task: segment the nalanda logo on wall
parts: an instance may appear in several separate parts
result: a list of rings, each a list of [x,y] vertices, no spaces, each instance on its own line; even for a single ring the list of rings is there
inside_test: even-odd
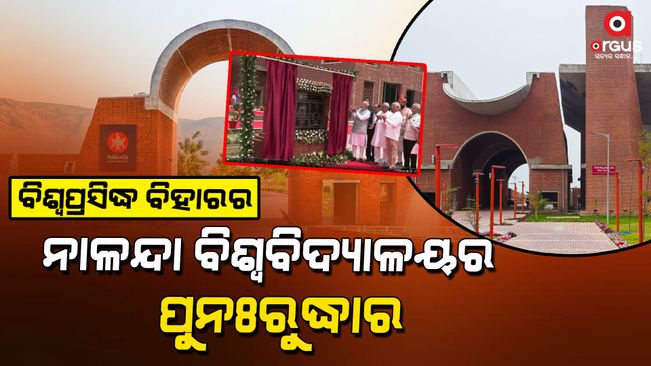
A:
[[[132,171],[136,169],[136,125],[102,125],[100,128],[100,169],[107,171]]]
[[[614,39],[616,40],[596,40],[591,43],[591,48],[595,53],[595,58],[600,59],[633,59],[633,52],[642,52],[642,43],[638,41]],[[628,37],[632,37],[633,19],[631,11],[618,11],[609,12],[604,19],[603,25],[606,32],[611,36],[615,38]]]

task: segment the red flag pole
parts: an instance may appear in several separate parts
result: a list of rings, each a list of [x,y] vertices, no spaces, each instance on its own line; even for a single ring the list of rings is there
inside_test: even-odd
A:
[[[495,179],[495,169],[505,169],[505,166],[493,165],[491,167],[491,180],[490,203],[490,215],[489,224],[490,222],[489,231],[489,236],[492,240],[494,233],[494,213]]]
[[[473,173],[473,174],[475,178],[475,232],[479,234],[479,201],[480,189],[479,184],[480,180],[480,176],[484,175],[483,173],[479,172],[478,172]]]
[[[615,172],[616,184],[616,206],[615,210],[616,218],[616,232],[620,232],[620,216],[619,212],[620,202],[619,173],[618,171]]]
[[[441,166],[441,156],[440,152],[441,150],[441,146],[437,144],[435,147],[436,160],[435,163],[435,169],[436,191],[436,207],[441,209],[441,194],[442,196],[441,187],[441,178],[440,174]]]
[[[525,185],[524,187],[525,182],[524,181],[520,182],[522,183],[522,214],[525,215]]]
[[[644,217],[643,200],[643,177],[642,160],[634,158],[635,159],[627,159],[627,161],[636,161],[638,170],[638,237],[639,243],[644,242],[644,230],[643,221]]]
[[[516,220],[517,218],[517,182],[514,182],[513,200],[514,206],[514,214],[513,219]]]
[[[642,161],[641,158],[638,162],[638,219],[639,243],[644,242],[644,230],[643,221],[644,217],[643,200],[643,176]]]
[[[502,225],[503,223],[503,214],[502,216],[503,210],[503,185],[504,179],[498,179],[499,183],[500,183],[499,188],[499,224]]]

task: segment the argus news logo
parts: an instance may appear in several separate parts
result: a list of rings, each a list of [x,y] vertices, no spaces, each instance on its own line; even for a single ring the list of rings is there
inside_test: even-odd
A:
[[[603,24],[605,31],[615,40],[596,40],[591,43],[591,49],[603,56],[597,58],[631,58],[630,52],[641,52],[642,48],[641,42],[628,39],[621,39],[632,36],[633,19],[631,11],[625,11],[617,10],[609,13],[605,16]]]

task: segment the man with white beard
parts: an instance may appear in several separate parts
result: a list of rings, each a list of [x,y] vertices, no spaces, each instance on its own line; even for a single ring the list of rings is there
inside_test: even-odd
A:
[[[354,122],[352,128],[350,139],[350,142],[352,146],[352,151],[354,160],[361,161],[364,154],[367,141],[367,129],[371,113],[369,109],[369,102],[364,101],[361,108],[352,111]]]
[[[404,161],[404,166],[403,170],[411,173],[415,173],[417,169],[417,155],[413,153],[414,148],[418,141],[420,124],[420,105],[416,103],[411,106],[412,115],[406,121],[403,143]]]
[[[386,142],[387,146],[387,155],[390,169],[395,169],[398,152],[398,143],[402,126],[404,119],[403,115],[400,110],[400,105],[397,101],[391,104],[391,110],[388,114],[386,120],[385,137],[387,138]]]

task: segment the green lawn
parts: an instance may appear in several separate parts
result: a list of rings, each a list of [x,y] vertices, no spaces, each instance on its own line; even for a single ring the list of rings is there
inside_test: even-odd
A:
[[[587,216],[582,216],[578,214],[554,213],[541,213],[537,218],[532,215],[528,216],[526,221],[529,222],[594,222],[595,220],[594,215]],[[597,218],[605,223],[605,216],[599,216],[598,214]],[[621,217],[620,219],[620,225],[621,223]]]
[[[578,214],[546,213],[542,213],[537,217],[531,216],[527,217],[527,222],[595,222],[595,215],[586,215],[582,216]],[[632,245],[638,243],[638,216],[620,216],[620,230],[622,238]],[[646,241],[651,239],[651,217],[646,216],[644,220],[644,226],[645,230],[644,239]],[[614,232],[616,229],[615,216],[611,216],[609,226]],[[597,215],[596,219],[606,224],[606,219],[605,215]]]

